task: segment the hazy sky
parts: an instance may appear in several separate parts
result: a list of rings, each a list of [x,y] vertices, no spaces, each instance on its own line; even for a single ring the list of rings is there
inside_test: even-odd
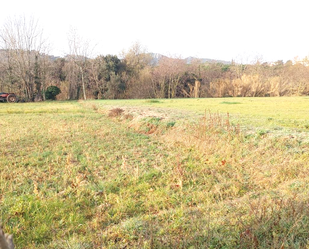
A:
[[[37,19],[44,30],[45,35],[52,46],[51,54],[62,55],[68,53],[68,33],[71,28],[76,29],[79,35],[91,42],[96,54],[118,54],[123,50],[127,50],[137,41],[150,52],[159,53],[167,55],[186,57],[191,56],[227,60],[236,59],[245,61],[260,58],[264,61],[293,60],[295,56],[304,57],[309,55],[309,5],[307,0],[188,0],[83,0],[2,0],[0,11],[0,28],[7,19],[22,16],[31,16]]]

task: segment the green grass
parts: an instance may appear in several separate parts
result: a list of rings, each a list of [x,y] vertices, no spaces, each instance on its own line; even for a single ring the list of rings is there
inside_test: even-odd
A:
[[[53,102],[14,104],[0,104],[0,124],[2,143],[0,149],[0,190],[1,220],[7,232],[14,234],[14,239],[18,248],[262,248],[306,248],[309,234],[309,192],[308,161],[309,157],[308,130],[304,125],[309,119],[307,110],[309,106],[308,98],[255,98],[217,99],[128,100],[73,102]],[[112,118],[108,116],[108,110],[116,107],[125,109],[124,114]],[[127,118],[126,112],[131,110],[133,118]]]
[[[282,97],[278,98],[233,98],[191,99],[182,99],[138,100],[97,100],[92,102],[99,106],[132,106],[160,108],[171,110],[182,111],[186,110],[200,115],[204,114],[205,110],[213,112],[225,113],[229,112],[234,120],[235,119],[241,125],[271,128],[278,127],[278,126],[304,130],[309,128],[309,97]]]

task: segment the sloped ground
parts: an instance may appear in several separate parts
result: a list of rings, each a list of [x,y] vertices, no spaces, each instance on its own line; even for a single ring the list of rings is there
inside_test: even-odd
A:
[[[253,129],[241,129],[236,125],[230,125],[229,116],[210,113],[206,113],[203,119],[200,115],[181,111],[134,107],[125,107],[122,115],[118,116],[118,121],[123,122],[122,116],[132,113],[132,118],[127,123],[130,129],[135,122],[135,131],[143,131],[155,119],[159,120],[156,125],[158,132],[147,133],[170,148],[180,148],[184,152],[175,157],[178,162],[173,176],[177,176],[176,185],[182,192],[182,200],[193,194],[196,199],[184,208],[182,202],[179,208],[150,215],[146,223],[141,222],[144,218],[130,220],[129,224],[133,226],[137,222],[139,227],[147,226],[156,227],[157,231],[163,228],[158,220],[165,221],[168,216],[180,212],[179,230],[174,233],[169,231],[166,236],[166,228],[174,222],[163,225],[165,232],[158,236],[151,237],[150,245],[173,247],[231,247],[247,248],[249,245],[255,248],[276,247],[303,247],[306,243],[302,225],[307,222],[305,207],[308,203],[307,195],[308,191],[308,166],[305,160],[309,154],[308,146],[307,133],[296,132],[293,136],[290,131],[282,135],[278,132],[269,133]],[[177,120],[181,124],[161,130],[172,120]],[[191,159],[188,168],[187,159],[183,160],[181,155],[190,155]],[[303,187],[302,192],[293,188],[300,183]],[[132,227],[139,243],[144,240],[137,236],[138,232]],[[121,229],[125,238],[128,231]],[[112,106],[108,112],[117,107]],[[298,227],[302,232],[298,235]],[[290,237],[289,233],[297,233]],[[183,231],[189,231],[190,236]],[[119,232],[118,224],[115,229]],[[184,185],[188,188],[184,192]],[[182,233],[182,240],[178,237]]]

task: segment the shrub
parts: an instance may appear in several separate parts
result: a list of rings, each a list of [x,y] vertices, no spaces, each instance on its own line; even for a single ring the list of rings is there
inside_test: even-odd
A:
[[[60,87],[59,89],[57,86],[50,86],[46,89],[45,94],[46,101],[47,100],[55,100],[57,95],[61,93]]]

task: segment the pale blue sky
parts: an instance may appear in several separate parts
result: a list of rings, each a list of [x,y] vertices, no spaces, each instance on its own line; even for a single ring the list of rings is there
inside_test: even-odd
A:
[[[207,58],[227,60],[234,59],[248,61],[259,58],[264,61],[291,60],[296,56],[304,57],[309,55],[309,37],[308,0],[302,0],[211,0],[190,0],[184,1],[178,0],[90,0],[86,1],[70,0],[26,0],[5,0],[0,9],[0,28],[7,18],[24,15],[37,18],[52,46],[51,53],[55,55],[63,55],[68,53],[68,33],[71,28],[75,28],[81,37],[92,42],[95,53],[104,54],[119,54],[122,50],[126,50],[137,41],[150,52],[182,57],[193,56]]]

